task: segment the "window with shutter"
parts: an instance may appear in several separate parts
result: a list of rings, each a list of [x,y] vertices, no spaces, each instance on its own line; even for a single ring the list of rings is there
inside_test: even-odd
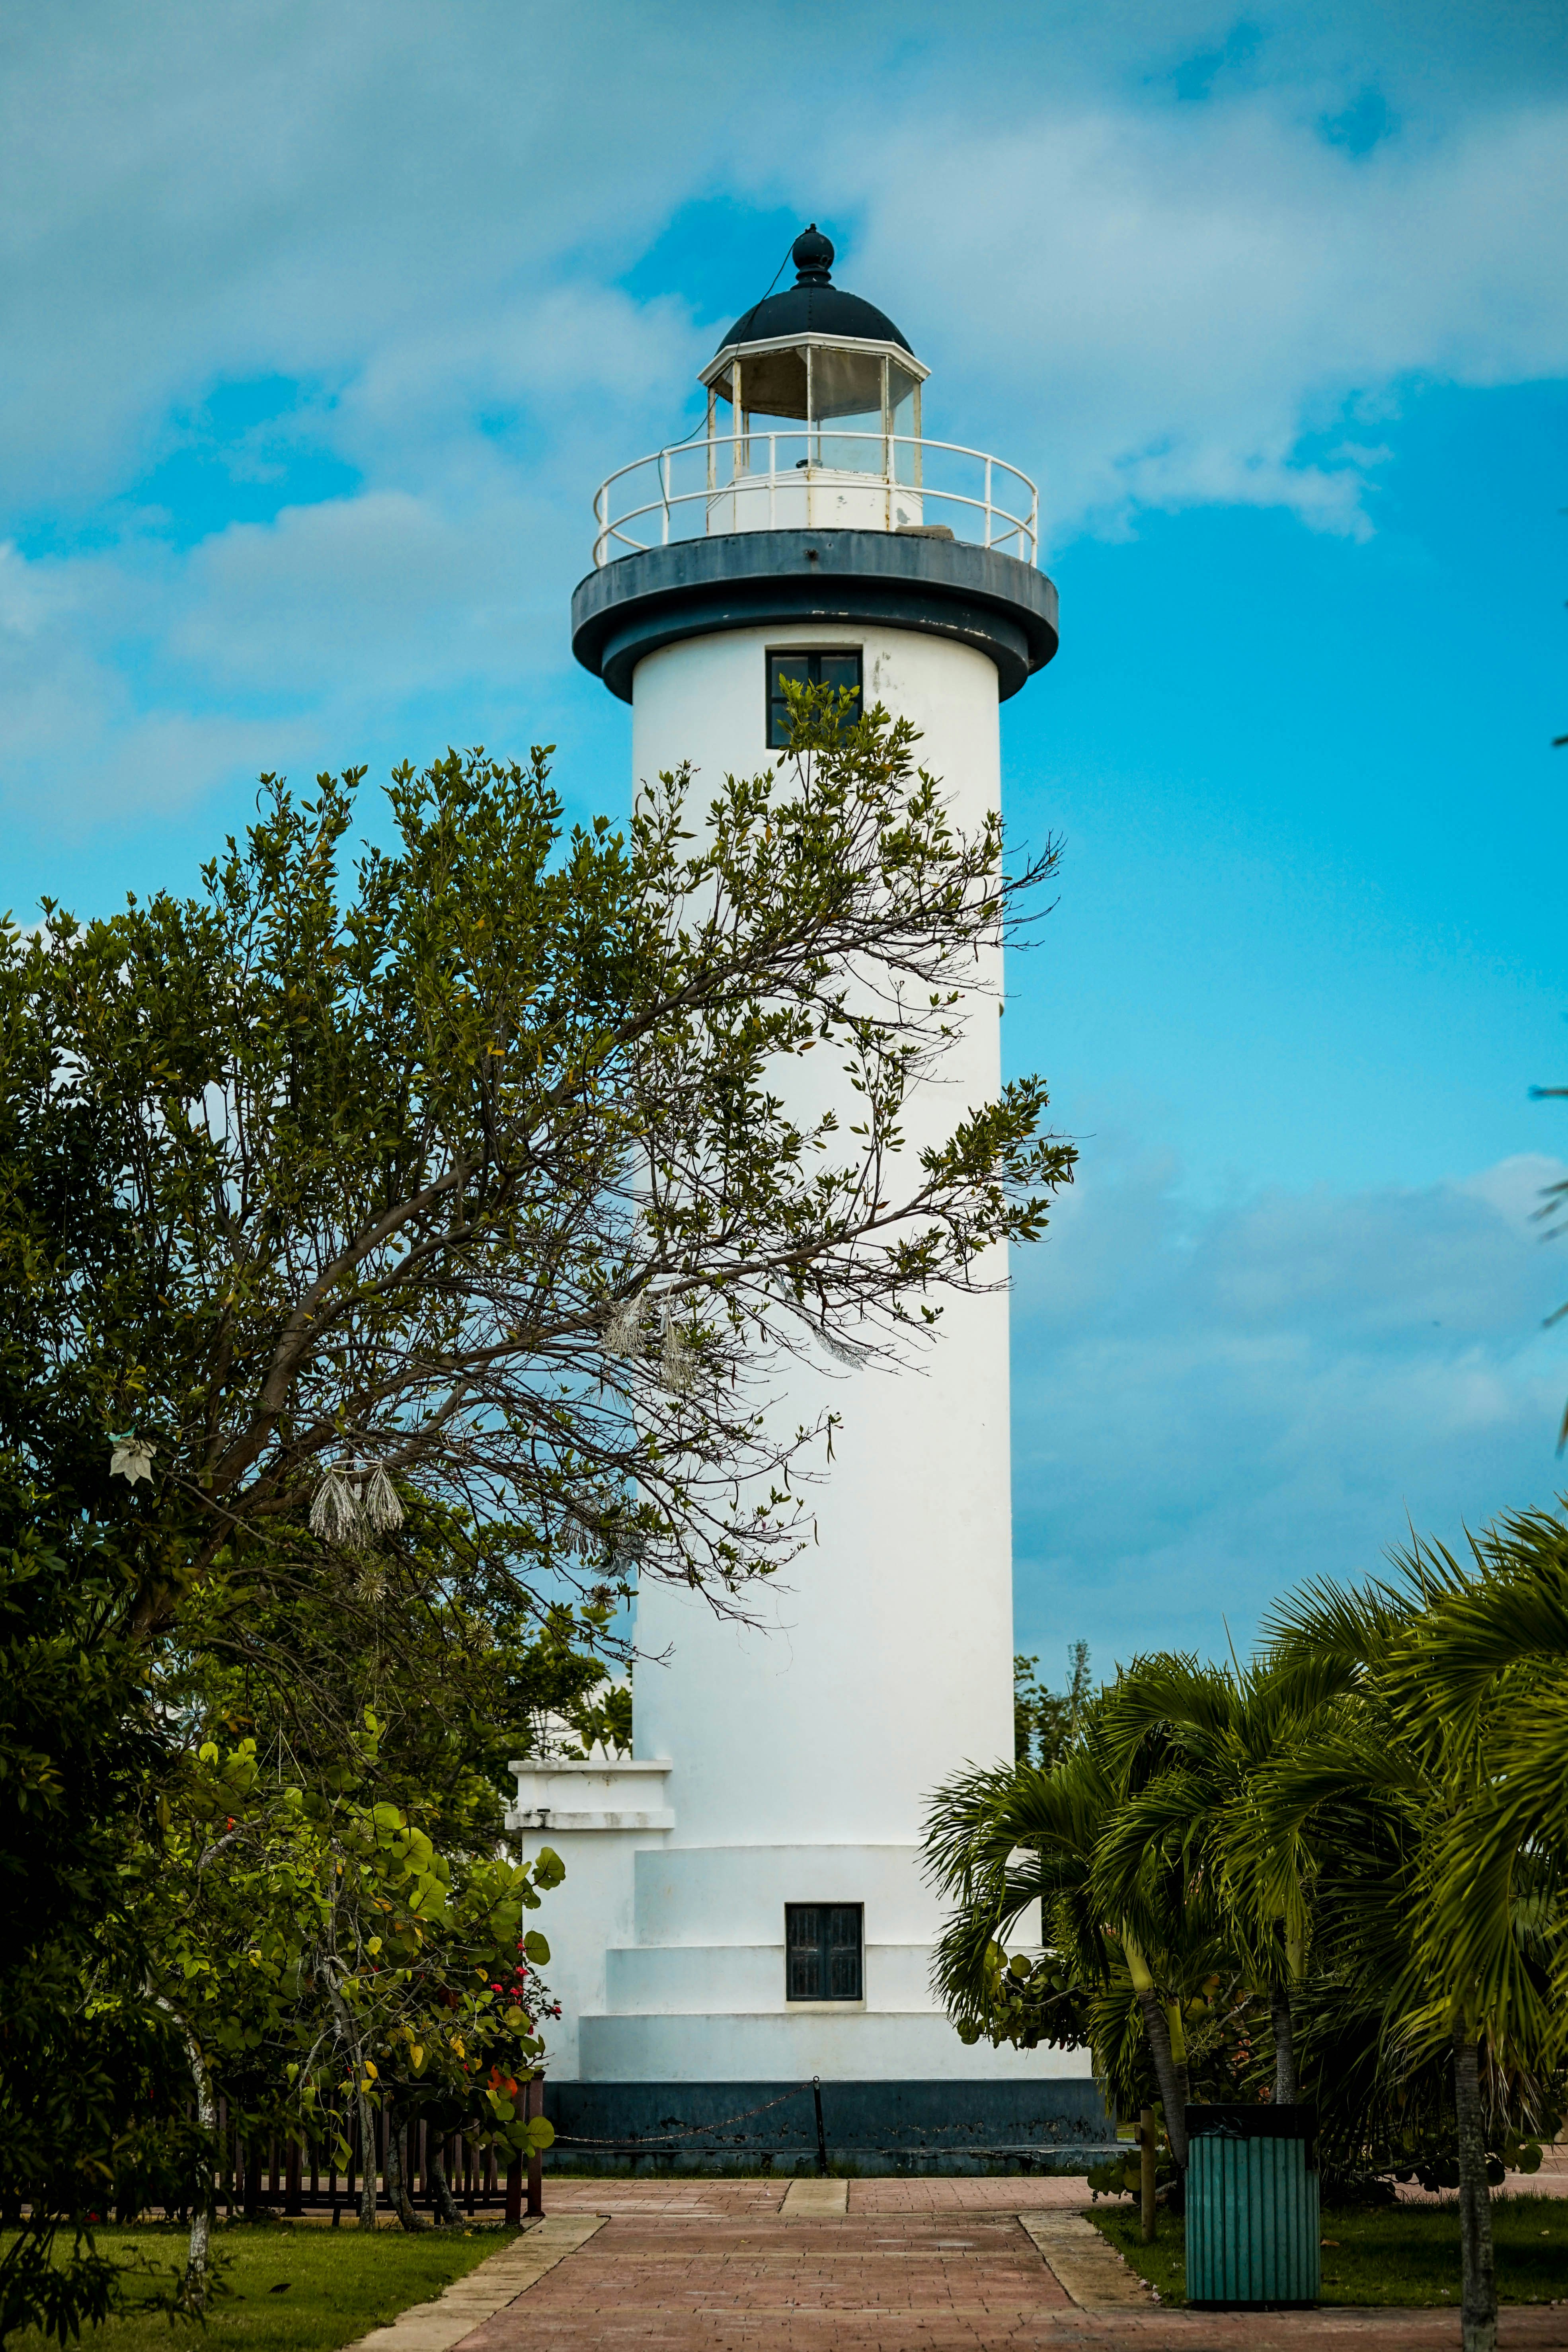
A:
[[[862,659],[860,649],[841,647],[827,650],[770,652],[767,656],[767,742],[770,749],[787,748],[790,739],[790,712],[783,689],[785,679],[795,684],[826,686],[837,691],[847,691],[855,698],[845,722],[851,725],[861,716]]]
[[[786,1997],[790,2001],[858,2000],[863,1997],[863,1905],[786,1905]]]

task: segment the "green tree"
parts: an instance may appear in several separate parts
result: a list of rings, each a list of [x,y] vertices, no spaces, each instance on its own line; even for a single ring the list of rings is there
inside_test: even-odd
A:
[[[1152,1845],[1140,1869],[1128,1873],[1110,1843],[1126,1794],[1125,1777],[1107,1738],[1104,1695],[1081,1716],[1078,1738],[1054,1766],[1016,1765],[962,1774],[937,1793],[926,1820],[925,1852],[929,1875],[955,1906],[938,1945],[932,1979],[963,2040],[1091,2046],[1097,2069],[1128,2102],[1145,2068],[1157,2088],[1173,2158],[1184,2175],[1188,2023],[1205,2005],[1222,1951],[1211,1886],[1179,1849]],[[1006,1947],[1031,1911],[1043,1920],[1043,1945],[1037,1958]]]
[[[517,2108],[518,2080],[531,2077],[543,2045],[534,2030],[547,1993],[535,1973],[550,1958],[547,1941],[523,1919],[563,1873],[552,1853],[521,1868],[487,1853],[445,1855],[405,1807],[377,1794],[381,1727],[371,1712],[320,1787],[304,1788],[261,1769],[253,1738],[226,1748],[209,1739],[186,1759],[161,1834],[131,1860],[147,1998],[174,2021],[187,2057],[203,2141],[185,2281],[190,2306],[204,2306],[214,2190],[211,2164],[218,2095],[273,2127],[330,2138],[346,2165],[353,2125],[370,2147],[374,2108],[437,2099],[480,2134],[513,2147],[548,2143],[549,2125],[526,2122]],[[375,2224],[374,2167],[362,2162],[361,2227]],[[406,2227],[416,2223],[393,2171],[393,2199]]]
[[[392,781],[393,849],[344,863],[363,771],[321,779],[311,801],[267,778],[258,823],[205,868],[197,898],[163,895],[85,927],[50,901],[40,933],[0,929],[0,1560],[11,1561],[0,1763],[28,1806],[5,1809],[0,1866],[58,1891],[0,1961],[0,2020],[47,2013],[53,2033],[5,2032],[7,2110],[19,2116],[13,2172],[35,2216],[1,2273],[10,2312],[47,2291],[61,2326],[93,2305],[92,2263],[52,2264],[47,2240],[58,2214],[85,2216],[113,2158],[111,2068],[78,2049],[63,2105],[58,2052],[71,2037],[126,2030],[148,1975],[128,1906],[93,1893],[155,1836],[184,1769],[183,1740],[152,1703],[161,1659],[179,1643],[287,1678],[318,1672],[329,1602],[399,1657],[416,1655],[418,1620],[545,1612],[567,1590],[605,1610],[634,1575],[706,1582],[719,1601],[810,1537],[805,1476],[830,1426],[784,1432],[761,1409],[790,1354],[893,1360],[931,1337],[943,1293],[987,1282],[994,1244],[1037,1235],[1074,1154],[1039,1133],[1045,1089],[1030,1078],[969,1109],[940,1147],[902,1148],[910,1089],[941,1072],[963,986],[1052,859],[1005,876],[999,821],[960,834],[903,726],[877,712],[847,733],[822,706],[802,709],[795,758],[758,779],[727,779],[692,834],[688,776],[661,778],[627,828],[565,829],[542,751],[522,768],[458,754]],[[837,1061],[853,1112],[795,1118],[778,1075],[808,1052]],[[98,2025],[75,2014],[84,1969],[99,1990]]]
[[[50,905],[42,935],[0,940],[0,997],[13,1038],[5,1103],[22,1416],[5,1434],[45,1486],[89,1500],[137,1567],[132,1624],[156,1632],[206,1580],[294,1549],[304,1512],[339,1540],[390,1512],[387,1473],[473,1518],[527,1529],[540,1566],[738,1580],[799,1538],[800,1509],[758,1497],[804,1441],[773,1433],[755,1406],[770,1360],[829,1340],[863,1355],[919,1330],[943,1286],[972,1286],[992,1243],[1036,1234],[1073,1153],[1037,1136],[1044,1089],[1020,1080],[917,1158],[898,1149],[904,1103],[951,1044],[956,960],[996,933],[1020,885],[1003,878],[995,821],[970,841],[952,830],[934,781],[911,770],[911,730],[876,717],[774,775],[727,782],[690,848],[688,778],[666,778],[622,836],[603,823],[565,841],[543,754],[510,770],[477,755],[393,780],[398,853],[366,852],[349,887],[338,871],[360,772],[299,803],[269,779],[261,820],[206,871],[203,899],[158,898],[83,929]],[[822,1049],[846,1062],[858,1117],[847,1135],[832,1110],[803,1128],[773,1090],[784,1060]],[[65,1157],[86,1199],[56,1227],[41,1179]],[[886,997],[850,988],[849,969],[888,974]]]
[[[1292,2105],[1300,2098],[1294,2011],[1305,1980],[1312,1926],[1312,1878],[1299,1831],[1287,1827],[1278,1848],[1268,1843],[1258,1801],[1263,1776],[1323,1730],[1351,1676],[1342,1664],[1315,1656],[1231,1669],[1200,1664],[1195,1657],[1162,1654],[1135,1660],[1107,1694],[1105,1738],[1126,1792],[1100,1843],[1100,1876],[1110,1900],[1147,1869],[1151,1853],[1160,1850],[1214,1890],[1228,1969],[1246,1995],[1259,1994],[1268,2003],[1275,2063],[1273,2098]]]
[[[1493,1681],[1472,1676],[1465,1703],[1455,1700],[1466,1675],[1462,1632],[1484,1622],[1498,1582],[1490,1547],[1478,1547],[1474,1576],[1439,1548],[1417,1544],[1401,1559],[1402,1579],[1355,1593],[1314,1590],[1276,1612],[1277,1654],[1327,1662],[1348,1676],[1350,1694],[1331,1728],[1268,1769],[1259,1801],[1269,1846],[1279,1853],[1298,1837],[1311,1853],[1319,1910],[1342,1990],[1376,2032],[1377,2068],[1397,2101],[1436,2076],[1450,2086],[1464,2269],[1463,2336],[1466,2352],[1491,2352],[1497,2311],[1489,2190],[1523,2132],[1555,2126],[1560,2115],[1563,2043],[1553,1990],[1563,1976],[1563,1847],[1548,1815],[1511,1848],[1503,1822],[1522,1821],[1502,1758],[1519,1750],[1505,1667]]]
[[[7,1927],[0,1950],[0,2221],[14,2231],[0,2260],[0,2338],[35,2323],[63,2337],[110,2308],[115,2273],[93,2247],[90,2216],[107,2210],[117,2150],[126,2146],[160,2058],[160,2021],[143,2011],[107,2021],[83,2013],[82,1986],[90,1974],[110,1988],[140,1981],[135,1921],[121,1874],[126,1834],[164,1753],[145,1672],[145,1662],[106,1635],[123,1610],[127,1594],[111,1549],[79,1527],[51,1520],[0,1456],[0,1890]],[[63,2220],[72,2242],[63,2257],[54,2240]],[[6,1333],[0,1323],[0,1375],[7,1360]]]
[[[1561,1516],[1532,1512],[1510,1516],[1472,1543],[1469,1567],[1430,1547],[1422,1560],[1430,1598],[1412,1629],[1412,1654],[1404,1687],[1405,1701],[1438,1719],[1454,1744],[1484,1741],[1484,1769],[1468,1785],[1433,1887],[1432,1939],[1451,1968],[1471,1978],[1497,2033],[1521,2035],[1556,2065],[1568,2057],[1568,1943],[1557,1906],[1568,1885],[1568,1765],[1558,1733],[1568,1702],[1568,1528]],[[1542,1980],[1539,1940],[1522,1932],[1531,1920],[1551,1927],[1552,1971]]]
[[[1093,1694],[1088,1643],[1079,1640],[1068,1646],[1068,1677],[1066,1690],[1055,1693],[1038,1680],[1038,1656],[1016,1654],[1014,1661],[1015,1760],[1052,1767],[1068,1748]]]

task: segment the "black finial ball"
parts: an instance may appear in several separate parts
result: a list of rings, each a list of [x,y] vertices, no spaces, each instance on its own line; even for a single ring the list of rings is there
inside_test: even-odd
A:
[[[830,240],[819,232],[813,222],[793,245],[792,255],[797,269],[796,284],[826,286],[831,282],[829,273],[836,251]]]

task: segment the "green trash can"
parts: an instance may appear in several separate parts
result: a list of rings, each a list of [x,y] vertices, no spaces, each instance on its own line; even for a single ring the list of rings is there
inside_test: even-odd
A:
[[[1316,2146],[1316,2110],[1309,2106],[1216,2105],[1187,2106],[1188,2162],[1185,2185],[1186,2299],[1189,2307],[1214,2309],[1300,2308],[1316,2305],[1321,2290],[1320,2209]]]

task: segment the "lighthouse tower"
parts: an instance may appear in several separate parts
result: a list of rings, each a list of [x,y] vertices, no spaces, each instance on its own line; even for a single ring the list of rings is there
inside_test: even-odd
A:
[[[572,2161],[697,2166],[844,2162],[868,2168],[1030,2158],[1070,2163],[1107,2137],[1086,2053],[964,2047],[932,1999],[929,1979],[940,1910],[919,1869],[920,1828],[929,1793],[963,1766],[1008,1758],[1013,1738],[1007,1299],[1002,1289],[948,1300],[936,1341],[911,1370],[791,1370],[790,1416],[840,1415],[833,1465],[813,1496],[817,1541],[764,1590],[758,1623],[738,1626],[689,1591],[651,1584],[638,1598],[633,1757],[519,1766],[514,1825],[530,1853],[552,1845],[568,1867],[546,1919],[563,2019],[550,2038],[549,2109]],[[594,567],[573,597],[574,652],[632,710],[633,787],[689,761],[703,786],[777,763],[788,734],[785,679],[847,688],[921,730],[920,753],[968,830],[1000,804],[999,709],[1057,651],[1057,593],[1037,567],[1035,486],[999,458],[923,435],[928,372],[889,317],[832,282],[833,246],[813,226],[795,242],[795,283],[739,318],[706,369],[707,433],[619,470],[596,493]],[[907,1123],[917,1144],[943,1135],[1000,1085],[998,987],[972,998],[961,1041]]]

